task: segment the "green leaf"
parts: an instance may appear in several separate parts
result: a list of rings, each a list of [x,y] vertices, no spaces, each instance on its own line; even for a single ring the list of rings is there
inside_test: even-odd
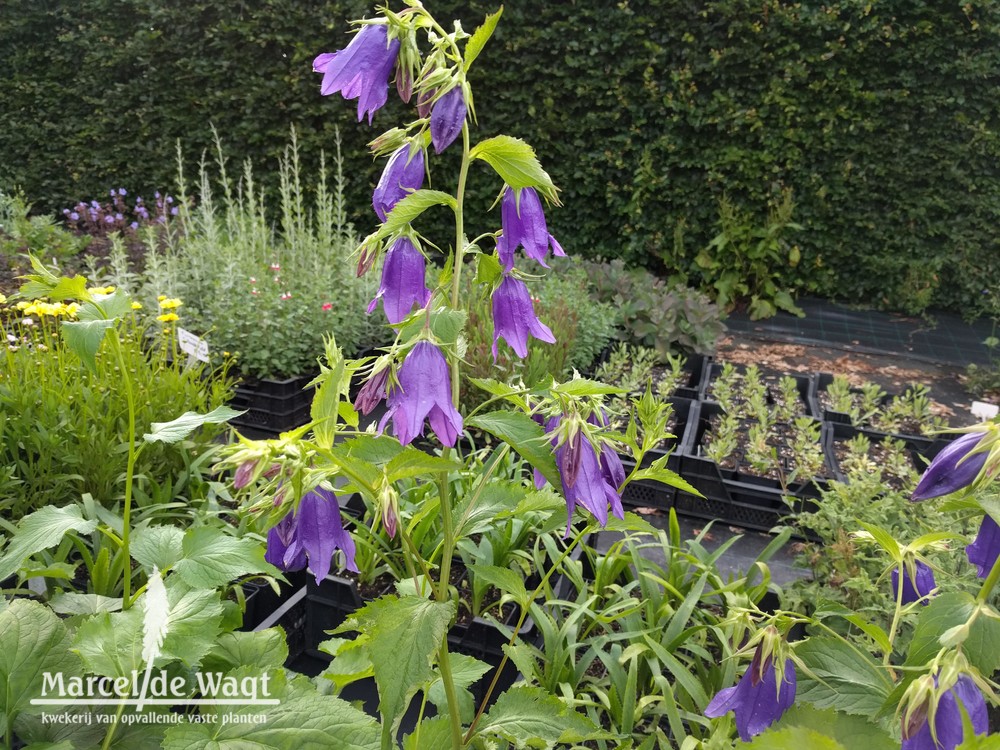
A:
[[[201,663],[201,670],[211,672],[230,672],[241,667],[250,667],[262,671],[278,670],[282,667],[288,656],[288,649],[283,631],[278,628],[270,628],[262,631],[222,633],[216,641],[211,651],[206,654]]]
[[[457,208],[457,203],[454,197],[441,191],[422,189],[413,192],[398,201],[377,231],[364,240],[364,244],[380,240],[395,234],[404,230],[427,209],[437,205],[444,205],[450,207],[453,211]]]
[[[974,735],[964,740],[955,750],[1000,750],[1000,734],[994,733],[986,735]]]
[[[279,702],[274,706],[231,706],[205,707],[201,713],[215,716],[215,721],[172,724],[165,734],[162,750],[192,750],[204,748],[215,750],[329,750],[332,746],[339,750],[380,750],[378,727],[374,720],[347,702],[336,697],[320,695],[305,677],[299,676],[288,679],[283,671],[270,672],[270,696]],[[234,677],[258,676],[260,672],[244,668],[233,672]],[[256,715],[266,715],[266,721],[241,721],[242,717],[251,718]],[[222,715],[230,715],[234,720],[222,722]]]
[[[502,278],[503,272],[499,262],[495,256],[483,253],[478,256],[477,261],[477,269],[474,281],[478,284],[484,284],[492,288],[496,286]]]
[[[948,592],[935,597],[926,607],[922,607],[909,648],[905,665],[914,667],[926,664],[941,650],[940,637],[947,631],[968,622],[978,604],[972,595],[964,592]],[[971,664],[984,674],[992,674],[1000,668],[1000,621],[980,615],[975,619],[962,645],[962,651]]]
[[[500,135],[480,142],[470,150],[471,159],[479,159],[489,164],[507,185],[516,191],[528,187],[534,188],[550,201],[556,201],[556,189],[550,177],[541,166],[532,147],[520,139],[504,135]]]
[[[487,15],[482,25],[477,28],[467,43],[464,52],[464,68],[467,72],[475,60],[481,52],[492,35],[499,20],[503,12],[503,6],[501,6],[497,12]]]
[[[430,312],[430,329],[439,343],[448,346],[456,345],[466,323],[467,313],[463,310],[454,310],[442,308]],[[427,323],[427,315],[420,315],[400,326],[400,341],[404,343],[411,341],[424,333]]]
[[[518,511],[526,495],[524,485],[494,481],[481,488],[477,498],[476,493],[469,493],[457,504],[454,515],[457,519],[455,526],[455,535],[458,539],[483,532],[493,527],[498,519],[506,518]],[[562,501],[558,499],[558,507],[566,507]],[[546,494],[545,497],[551,497],[551,494]]]
[[[85,277],[78,275],[71,278],[67,277],[57,278],[32,256],[31,264],[39,273],[25,276],[29,280],[20,287],[20,295],[27,299],[36,299],[42,297],[46,297],[53,302],[58,302],[68,300],[80,300],[87,299],[90,294],[86,291],[87,281]]]
[[[475,709],[474,698],[468,688],[490,671],[492,667],[486,663],[467,655],[455,653],[449,653],[449,662],[451,666],[454,684],[456,688],[462,721],[468,723],[472,721]],[[442,678],[438,674],[427,690],[428,700],[438,707],[441,713],[447,712],[448,706],[447,697]]]
[[[427,750],[427,748],[446,748],[452,743],[451,734],[451,724],[448,716],[440,716],[430,719],[425,719],[413,733],[404,737],[403,750]]]
[[[497,736],[520,747],[538,747],[539,741],[548,747],[556,743],[571,743],[597,739],[610,739],[615,736],[599,729],[590,719],[566,706],[560,699],[538,687],[514,687],[502,694],[482,720],[477,735]]]
[[[170,608],[166,633],[161,650],[163,660],[177,659],[190,667],[196,667],[204,656],[210,652],[219,638],[223,616],[223,608],[218,591],[191,589],[175,576],[169,576],[165,584]],[[130,612],[139,608],[137,604]]]
[[[124,289],[119,288],[109,295],[93,295],[90,300],[81,306],[77,314],[77,318],[82,321],[105,320],[114,320],[125,317],[131,310],[131,300],[128,294]]]
[[[394,482],[400,479],[421,476],[441,472],[455,471],[463,468],[464,464],[437,456],[433,456],[414,448],[408,446],[385,465],[385,472],[390,482]]]
[[[421,686],[433,679],[433,661],[454,613],[454,602],[442,603],[415,597],[396,598],[389,596],[382,598],[378,607],[373,610],[374,617],[371,623],[371,629],[367,631],[369,652],[380,697],[379,709],[385,722],[395,732],[410,699]]]
[[[317,441],[322,448],[329,448],[333,445],[335,432],[337,428],[337,420],[341,413],[341,399],[350,389],[350,374],[347,369],[342,351],[337,347],[332,334],[325,342],[325,362],[320,362],[321,372],[311,383],[315,388],[310,413],[311,420],[314,424],[313,431]]]
[[[877,526],[859,520],[859,524],[872,535],[876,543],[884,549],[895,562],[900,562],[902,558],[902,553],[899,544],[889,533]]]
[[[507,568],[483,564],[474,564],[469,567],[476,577],[503,592],[511,595],[522,608],[528,607],[529,597],[522,576]]]
[[[83,594],[71,592],[64,592],[53,598],[50,603],[51,610],[57,614],[70,615],[86,615],[104,612],[116,612],[122,610],[122,602],[121,598],[115,598],[93,594]]]
[[[69,349],[78,356],[88,369],[96,373],[96,355],[108,330],[116,324],[115,320],[100,319],[102,320],[78,321],[65,321],[62,326],[62,333],[63,339]]]
[[[31,555],[59,544],[67,532],[74,531],[81,534],[89,534],[97,527],[97,520],[84,520],[80,507],[75,505],[58,508],[46,506],[26,516],[19,522],[17,530],[0,559],[0,581],[16,573]]]
[[[629,389],[620,388],[584,378],[576,378],[554,387],[552,392],[576,397],[600,395],[627,394]]]
[[[654,481],[681,489],[683,491],[698,497],[704,497],[701,493],[675,472],[669,469],[653,467],[638,469],[635,473],[630,475],[630,480],[633,481],[641,480]]]
[[[151,424],[151,432],[144,434],[144,441],[149,442],[161,442],[172,444],[184,439],[196,429],[206,424],[217,424],[226,422],[245,413],[244,411],[237,411],[225,406],[220,406],[205,414],[200,414],[190,411],[169,422],[159,423],[155,422]]]
[[[867,654],[853,648],[843,641],[832,637],[817,636],[796,645],[795,654],[821,682],[799,671],[797,699],[810,703],[819,708],[833,708],[852,714],[875,715],[883,704],[893,687],[883,667],[877,663]]]
[[[248,537],[236,538],[215,527],[200,527],[187,530],[182,543],[183,558],[175,564],[175,572],[192,588],[214,589],[245,575],[264,573],[270,575],[280,575],[280,571],[264,559],[265,548],[262,543]]]
[[[816,730],[800,727],[794,727],[786,729],[770,730],[756,737],[747,747],[756,750],[801,750],[805,748],[812,750],[853,750],[854,746],[846,747],[832,738]]]
[[[867,750],[898,750],[899,744],[890,734],[867,718],[835,711],[830,709],[820,710],[807,704],[797,703],[784,713],[773,729],[786,730],[791,728],[806,729],[818,732],[836,741],[846,748],[863,748]]]
[[[80,660],[70,652],[71,639],[62,621],[45,606],[31,600],[15,599],[0,613],[0,718],[12,724],[20,712],[39,713],[43,710],[52,711],[51,707],[34,707],[30,705],[30,699],[41,697],[44,673],[62,674],[64,679],[82,674]]]
[[[140,607],[134,606],[127,611],[115,613],[101,613],[83,621],[77,631],[73,650],[80,656],[88,672],[109,677],[131,677],[132,671],[142,669],[143,614]]]
[[[138,529],[134,532],[130,545],[130,552],[133,558],[148,571],[155,567],[162,571],[172,568],[184,555],[183,548],[184,532],[175,526],[155,525]]]
[[[525,414],[518,412],[497,411],[484,414],[466,420],[466,424],[483,430],[506,442],[546,478],[553,487],[561,487],[560,478],[550,444],[544,433],[543,428]]]

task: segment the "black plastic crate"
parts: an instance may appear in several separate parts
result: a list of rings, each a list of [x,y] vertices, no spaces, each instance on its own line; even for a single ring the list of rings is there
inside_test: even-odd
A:
[[[647,479],[641,479],[630,482],[626,487],[621,496],[623,506],[627,508],[643,507],[648,508],[653,508],[664,511],[669,510],[673,505],[677,489],[671,485]],[[630,459],[623,458],[622,462],[627,476],[635,465]]]
[[[820,418],[819,412],[815,408],[815,376],[796,373],[786,373],[778,374],[772,371],[762,371],[762,376],[767,380],[783,377],[792,377],[795,381],[801,404],[801,415]],[[717,403],[715,399],[708,393],[710,386],[722,371],[724,363],[720,362],[712,362],[705,367],[699,389],[699,400],[710,403]],[[745,365],[735,364],[737,371],[744,375],[747,369]],[[770,386],[768,386],[768,402],[773,403],[774,401]]]

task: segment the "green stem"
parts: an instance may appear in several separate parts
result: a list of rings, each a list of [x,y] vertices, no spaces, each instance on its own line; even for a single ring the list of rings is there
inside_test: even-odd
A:
[[[125,482],[125,490],[123,516],[122,549],[125,559],[123,575],[123,609],[128,610],[131,605],[131,572],[130,539],[130,523],[135,464],[139,452],[136,446],[136,410],[135,397],[130,376],[124,357],[120,339],[116,330],[112,329],[108,332],[117,358],[124,387],[128,408],[128,455]]]
[[[895,610],[888,635],[889,643],[889,647],[884,655],[883,661],[884,667],[889,667],[893,650],[893,645],[898,628],[901,615],[904,580],[906,573],[906,566],[901,561],[898,568],[899,574],[898,584],[896,594]]]
[[[456,195],[455,219],[456,223],[455,255],[452,282],[452,294],[451,305],[453,309],[459,309],[459,302],[461,287],[461,274],[465,250],[464,223],[464,197],[470,161],[470,140],[468,124],[466,121],[462,126],[463,152]],[[452,361],[452,396],[454,405],[458,408],[460,387],[459,376],[459,360],[456,356]]]
[[[110,747],[120,719],[125,706],[124,702],[119,704],[113,723],[109,727],[101,747],[101,750],[108,750]]]
[[[983,584],[976,598],[978,602],[986,603],[992,593],[995,586],[1000,578],[1000,557],[998,557]]]

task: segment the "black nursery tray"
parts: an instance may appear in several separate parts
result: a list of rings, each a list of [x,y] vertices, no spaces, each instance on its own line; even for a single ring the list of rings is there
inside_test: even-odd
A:
[[[313,376],[309,375],[279,380],[248,380],[238,384],[229,405],[233,408],[247,412],[230,421],[233,426],[243,430],[258,433],[250,437],[271,437],[307,423],[310,418],[313,389],[307,387]]]
[[[819,419],[820,415],[815,406],[815,380],[813,376],[794,373],[783,373],[779,374],[769,370],[761,372],[765,380],[772,380],[776,377],[790,377],[795,380],[800,402],[801,415]],[[699,389],[699,400],[708,403],[717,403],[710,392],[712,384],[721,373],[725,363],[713,362],[705,367]],[[742,374],[746,372],[746,366],[741,364],[734,364],[736,370]],[[769,384],[768,390],[769,394],[768,399],[769,403],[774,403],[772,390]]]

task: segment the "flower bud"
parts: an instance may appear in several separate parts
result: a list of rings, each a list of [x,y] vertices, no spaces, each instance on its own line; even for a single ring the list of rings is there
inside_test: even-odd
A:
[[[950,443],[937,454],[922,476],[911,496],[911,500],[918,501],[939,497],[962,489],[970,485],[978,476],[988,457],[988,451],[970,454],[983,437],[983,433],[975,432],[965,434]]]

